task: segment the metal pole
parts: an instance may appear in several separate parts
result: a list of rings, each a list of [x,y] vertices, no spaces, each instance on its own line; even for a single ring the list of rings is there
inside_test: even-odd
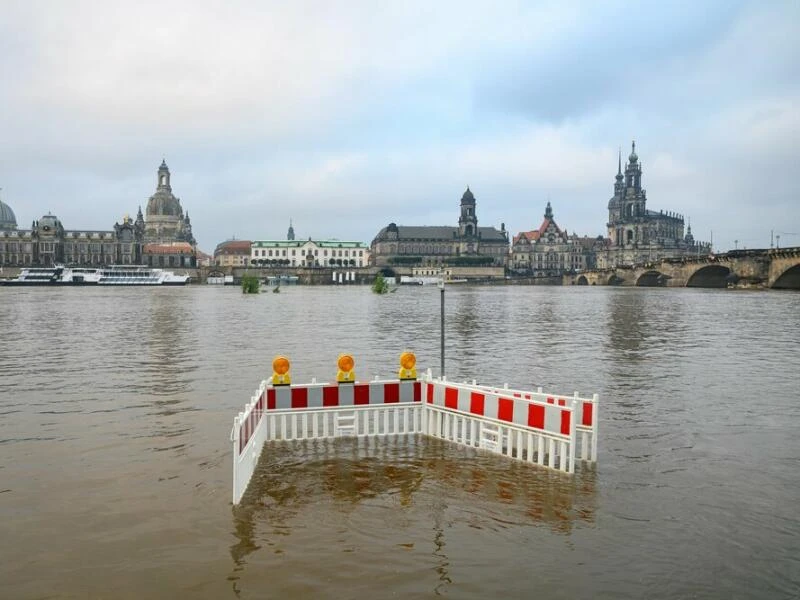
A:
[[[439,284],[441,301],[440,327],[441,333],[441,346],[440,350],[441,364],[441,377],[445,377],[445,298],[444,275],[442,274]]]

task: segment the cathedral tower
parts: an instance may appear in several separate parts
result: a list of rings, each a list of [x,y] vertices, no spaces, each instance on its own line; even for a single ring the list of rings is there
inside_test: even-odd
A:
[[[477,235],[476,199],[468,186],[461,199],[460,206],[459,232],[462,237],[471,237]]]

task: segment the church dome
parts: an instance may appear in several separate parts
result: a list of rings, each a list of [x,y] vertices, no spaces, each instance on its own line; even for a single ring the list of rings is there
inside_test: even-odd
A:
[[[152,195],[148,201],[146,209],[146,214],[148,217],[153,216],[173,216],[178,217],[184,215],[179,200],[169,191],[165,189],[159,189],[156,193]]]
[[[45,231],[49,231],[57,229],[59,222],[57,217],[51,214],[47,214],[39,219],[38,224],[38,229]]]
[[[461,202],[462,204],[469,203],[473,203],[475,202],[475,198],[468,186],[462,197]]]
[[[9,206],[0,200],[0,229],[17,229],[17,224],[15,214]]]

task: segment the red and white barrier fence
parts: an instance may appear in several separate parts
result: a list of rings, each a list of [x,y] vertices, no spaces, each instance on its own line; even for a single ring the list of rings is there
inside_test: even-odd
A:
[[[275,386],[263,380],[256,393],[235,419],[231,437],[233,443],[234,481],[233,503],[238,504],[254,472],[264,442],[278,440],[318,439],[331,437],[404,434],[421,432],[421,381],[376,380],[370,382],[310,384]]]
[[[255,470],[264,443],[268,441],[399,435],[421,433],[574,474],[579,433],[581,437],[581,459],[596,461],[598,397],[586,398],[562,396],[453,382],[432,377],[429,371],[421,381],[377,380],[368,382],[311,384],[276,386],[264,381],[241,413],[235,418],[232,433],[234,473],[233,503],[239,503]]]
[[[563,407],[574,401],[576,405],[576,417],[577,439],[580,450],[580,459],[585,461],[596,462],[597,458],[598,425],[599,419],[599,394],[593,394],[591,398],[580,397],[577,391],[572,397],[568,396],[544,393],[541,387],[535,392],[510,389],[506,386],[501,388],[490,386],[477,385],[474,380],[471,385],[496,393],[519,399],[542,402]]]

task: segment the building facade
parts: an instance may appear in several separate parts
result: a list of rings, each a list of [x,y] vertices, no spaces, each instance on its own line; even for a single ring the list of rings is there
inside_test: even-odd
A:
[[[608,204],[609,218],[607,225],[608,235],[605,248],[597,252],[597,266],[603,268],[639,264],[670,257],[706,255],[710,253],[710,244],[696,243],[689,228],[684,236],[684,216],[673,212],[647,210],[646,190],[642,186],[642,167],[633,143],[624,174],[621,167],[621,152],[618,163],[618,172],[615,179],[614,194]]]
[[[179,201],[171,192],[169,169],[163,160],[158,170],[158,182],[156,193],[148,200],[146,220],[140,206],[135,221],[126,216],[110,230],[67,230],[56,215],[48,214],[32,222],[31,229],[18,229],[15,214],[7,204],[0,202],[0,265],[17,266],[50,266],[56,263],[85,266],[143,264],[153,266],[196,267],[196,249],[188,213],[184,214]]]
[[[476,199],[468,187],[461,199],[458,226],[401,226],[391,223],[379,231],[371,245],[372,262],[379,267],[404,266],[412,267],[429,266],[433,267],[454,266],[485,266],[504,267],[507,263],[509,247],[508,235],[504,223],[499,230],[493,227],[479,227],[476,211]]]
[[[214,265],[224,267],[234,267],[249,266],[251,257],[251,241],[247,240],[237,240],[233,239],[218,244],[214,251]]]
[[[271,240],[253,241],[251,245],[250,262],[252,266],[320,267],[348,266],[357,268],[368,266],[370,254],[368,246],[362,242],[331,240],[309,240]]]
[[[566,273],[572,273],[594,267],[594,251],[598,241],[594,238],[580,237],[575,234],[570,235],[559,227],[554,219],[551,205],[548,201],[542,222],[538,229],[520,233],[513,239],[510,269],[514,274],[538,277],[562,275]]]
[[[117,222],[112,230],[66,230],[56,215],[48,214],[33,222],[30,229],[8,229],[0,230],[0,265],[17,266],[51,266],[57,263],[88,266],[95,266],[117,264],[142,264],[142,241],[143,229],[126,216],[121,224]]]

